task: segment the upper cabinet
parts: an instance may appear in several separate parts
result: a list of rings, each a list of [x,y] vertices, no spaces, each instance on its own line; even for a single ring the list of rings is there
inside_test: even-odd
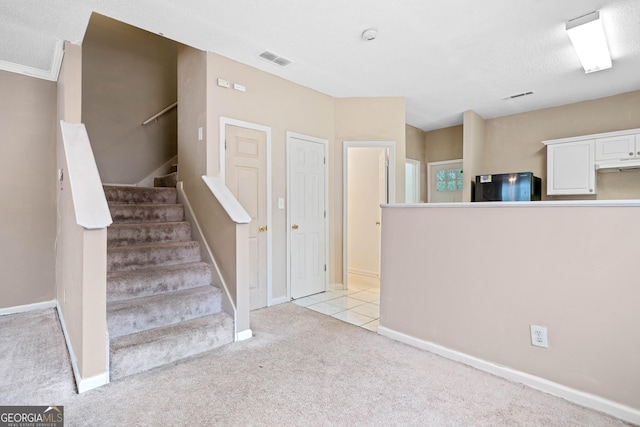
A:
[[[625,161],[640,158],[640,135],[636,134],[627,134],[596,139],[596,161]]]
[[[596,170],[613,170],[634,167],[640,168],[640,129],[632,129],[628,130],[543,141],[547,148],[547,195],[582,195],[596,194]]]
[[[592,194],[596,194],[595,179],[595,141],[592,140],[579,141],[553,144],[547,145],[547,195],[555,195]]]

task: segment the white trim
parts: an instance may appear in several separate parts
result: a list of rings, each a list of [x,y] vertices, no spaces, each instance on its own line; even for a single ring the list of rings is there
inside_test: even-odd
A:
[[[421,204],[410,204],[382,205],[383,208],[392,208],[397,209],[414,208],[421,209],[425,208],[429,209],[446,208],[511,208],[515,207],[522,208],[543,208],[556,207],[560,208],[591,207],[597,208],[616,207],[630,207],[635,208],[640,207],[640,199],[627,199],[625,200],[569,200],[547,201],[490,202],[467,202],[445,203]]]
[[[386,337],[464,364],[514,382],[520,383],[533,388],[567,400],[573,403],[608,414],[634,424],[640,424],[640,410],[582,391],[539,377],[456,351],[431,342],[419,339],[379,325],[378,333]]]
[[[57,304],[56,299],[47,301],[17,306],[2,308],[0,308],[0,316],[27,312],[55,308]]]
[[[348,288],[348,195],[348,148],[389,148],[388,183],[388,196],[389,204],[395,204],[395,192],[396,166],[395,141],[343,141],[343,264],[342,268],[343,274],[343,285],[345,289]]]
[[[286,301],[291,300],[291,212],[290,197],[291,191],[290,182],[291,168],[292,162],[290,157],[291,153],[291,145],[294,138],[323,145],[324,155],[324,186],[325,190],[324,199],[324,207],[326,214],[324,219],[325,239],[325,263],[326,267],[325,276],[325,290],[329,289],[329,228],[328,224],[329,210],[329,197],[328,140],[288,131],[286,133],[286,159],[287,163],[286,178],[286,255]]]
[[[62,312],[58,302],[56,302],[56,308],[70,358],[73,372],[77,387],[78,393],[82,393],[109,383],[109,374],[108,370],[101,374],[92,377],[86,378],[81,377],[77,363],[77,359],[73,350],[68,333]]]
[[[415,169],[414,179],[413,181],[416,203],[423,202],[420,200],[421,188],[420,182],[421,172],[421,162],[418,160],[406,158],[405,163],[411,164]],[[406,194],[405,195],[405,204],[406,202]],[[404,191],[406,192],[406,187]]]
[[[284,296],[277,298],[273,298],[271,301],[271,305],[275,305],[284,303],[290,301],[290,297],[286,296]]]
[[[369,277],[376,278],[380,279],[380,275],[378,272],[374,272],[356,269],[352,268],[348,270],[348,274],[352,274]]]
[[[253,334],[251,329],[246,329],[235,334],[235,341],[237,342],[246,340],[252,338]]]
[[[431,203],[432,194],[431,189],[431,175],[432,167],[437,166],[441,166],[460,163],[462,166],[463,162],[463,159],[455,159],[451,160],[432,162],[428,162],[427,165],[427,203]]]
[[[171,166],[177,163],[177,155],[176,155],[163,164],[144,178],[137,182],[134,186],[147,187],[153,187],[154,182],[154,178],[163,175],[167,175],[169,170],[170,170]]]
[[[64,54],[64,42],[60,40],[55,40],[53,50],[50,69],[46,70],[1,60],[0,61],[0,70],[16,73],[51,81],[57,81]]]
[[[203,175],[202,178],[205,183],[211,192],[221,204],[232,221],[241,224],[250,224],[251,218],[231,192],[226,186],[221,178],[217,177],[208,177]]]
[[[220,150],[220,177],[224,184],[226,170],[225,166],[226,158],[225,150],[226,132],[226,125],[230,125],[264,132],[266,135],[266,165],[267,187],[266,202],[267,250],[267,298],[266,305],[271,307],[272,303],[272,233],[272,175],[271,166],[272,144],[271,127],[244,121],[221,116],[220,119],[220,138],[219,142]]]
[[[86,229],[100,229],[105,228],[112,224],[112,220],[99,174],[87,132],[84,124],[67,123],[61,120],[60,127],[67,170],[62,179],[67,179],[69,183],[75,214],[76,223]]]

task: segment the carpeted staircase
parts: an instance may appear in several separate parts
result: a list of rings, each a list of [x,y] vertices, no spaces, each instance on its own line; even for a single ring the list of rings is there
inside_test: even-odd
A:
[[[176,188],[157,188],[114,186],[103,186],[114,224],[108,228],[107,259],[107,317],[110,340],[110,379],[114,380],[201,353],[229,343],[233,340],[234,329],[232,317],[221,310],[221,290],[211,285],[211,266],[201,261],[199,242],[192,241],[190,222],[184,221],[184,208],[178,203]]]

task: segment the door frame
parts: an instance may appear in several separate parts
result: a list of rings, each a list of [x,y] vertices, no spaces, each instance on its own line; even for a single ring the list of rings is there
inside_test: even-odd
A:
[[[267,189],[266,198],[266,223],[267,229],[266,233],[267,247],[267,307],[273,305],[272,294],[272,183],[271,160],[272,150],[271,127],[221,116],[220,119],[220,152],[219,156],[220,166],[220,177],[225,185],[226,163],[226,154],[225,150],[226,136],[226,125],[230,125],[243,128],[265,132],[266,136],[266,172],[267,180],[266,185]]]
[[[442,166],[446,165],[459,163],[463,164],[463,159],[455,159],[451,160],[432,162],[427,162],[427,202],[431,203],[432,196],[431,185],[431,170],[433,166]]]
[[[329,199],[329,183],[328,158],[328,140],[288,131],[286,133],[286,159],[287,163],[286,176],[286,272],[287,270],[286,279],[286,301],[291,300],[291,228],[292,224],[291,219],[291,201],[290,197],[291,193],[291,174],[293,138],[300,139],[311,142],[322,144],[324,153],[324,189],[324,205],[325,213],[324,220],[325,242],[325,263],[326,267],[325,276],[325,290],[328,290],[329,266],[329,230],[328,223],[329,209],[328,205]]]
[[[395,204],[396,188],[395,190],[396,170],[396,162],[395,141],[343,141],[343,228],[342,232],[343,248],[343,274],[342,278],[343,282],[343,289],[347,289],[348,285],[348,191],[348,158],[349,148],[389,148],[389,163],[387,171],[388,175],[388,192],[387,196],[389,204]]]
[[[420,179],[421,171],[421,162],[418,160],[406,158],[405,163],[411,164],[415,169],[414,184],[414,188],[416,193],[417,199],[415,203],[421,203],[420,197],[421,191]],[[405,188],[405,204],[406,202],[406,186]],[[406,176],[405,179],[406,182]]]

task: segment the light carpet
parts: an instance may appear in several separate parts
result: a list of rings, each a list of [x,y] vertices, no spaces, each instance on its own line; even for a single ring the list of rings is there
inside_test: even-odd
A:
[[[403,344],[290,303],[251,312],[251,325],[255,335],[251,340],[232,344],[186,360],[129,377],[79,395],[74,392],[73,381],[63,338],[53,310],[0,317],[0,404],[64,405],[66,426],[164,425],[231,426],[623,426],[628,424],[606,415]]]

